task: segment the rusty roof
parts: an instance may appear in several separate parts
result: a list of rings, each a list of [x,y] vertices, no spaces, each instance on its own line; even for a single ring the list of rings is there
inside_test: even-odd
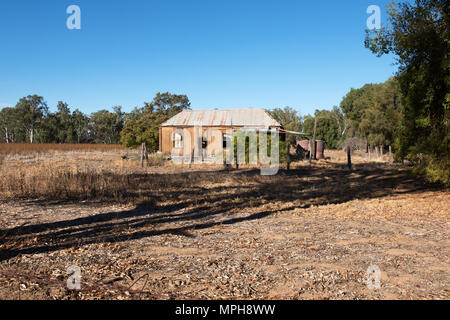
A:
[[[225,126],[232,127],[236,126],[265,128],[272,127],[281,127],[281,125],[262,108],[248,108],[244,109],[220,110],[186,110],[181,112],[162,124],[161,127],[182,126],[193,126],[197,125],[206,126]]]

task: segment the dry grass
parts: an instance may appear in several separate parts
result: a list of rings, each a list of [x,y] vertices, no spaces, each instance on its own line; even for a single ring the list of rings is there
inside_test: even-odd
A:
[[[352,151],[352,163],[393,163],[393,157],[388,154],[378,155],[372,151],[370,154],[363,151]],[[335,162],[340,162],[344,163],[347,161],[347,157],[346,152],[339,150],[325,150],[325,156],[331,158]]]
[[[354,179],[350,179],[342,157],[346,159],[344,153],[337,151],[327,152],[327,156],[333,158],[329,161],[320,161],[311,165],[306,162],[292,163],[290,174],[287,178],[284,172],[272,177],[261,176],[258,169],[250,166],[241,166],[239,170],[226,171],[222,166],[207,166],[197,165],[189,169],[183,165],[176,165],[164,161],[161,155],[155,154],[149,156],[149,166],[141,168],[138,152],[119,149],[119,152],[109,151],[100,152],[96,151],[86,152],[69,151],[52,154],[30,153],[24,156],[6,156],[0,168],[0,198],[4,200],[25,199],[88,201],[104,201],[122,203],[139,203],[144,202],[174,204],[180,203],[184,197],[190,197],[199,201],[208,200],[198,191],[222,189],[231,194],[237,188],[252,188],[255,192],[247,194],[248,199],[233,199],[246,201],[250,205],[258,206],[271,197],[272,192],[284,193],[286,201],[295,200],[292,190],[296,190],[297,199],[304,198],[304,190],[297,188],[298,185],[309,186],[314,193],[317,188],[322,188],[331,199],[342,193],[342,183],[348,182],[349,186],[356,185],[358,174],[353,174]],[[353,161],[365,170],[377,170],[377,163],[368,163],[368,159],[356,156]],[[320,180],[313,176],[320,174]],[[387,174],[383,171],[374,174]],[[336,182],[328,181],[334,177]]]
[[[156,179],[146,180],[143,175],[151,172],[155,167],[163,165],[164,161],[161,155],[155,154],[149,155],[149,164],[142,169],[137,151],[133,150],[123,149],[118,146],[109,146],[111,150],[93,147],[92,151],[82,151],[82,146],[78,149],[65,152],[60,150],[47,152],[32,152],[28,149],[16,149],[22,154],[14,154],[0,155],[2,159],[0,163],[0,199],[6,200],[19,199],[75,200],[112,201],[121,203],[148,200],[148,197],[143,195],[142,188],[158,187]],[[158,180],[164,184],[165,178],[161,175]],[[27,146],[32,149],[31,145]]]
[[[110,152],[114,152],[126,150],[123,146],[117,145],[95,144],[37,144],[15,143],[5,144],[7,143],[0,143],[0,155],[19,155],[42,154],[56,152]]]
[[[153,154],[149,154],[148,165],[151,166],[163,166],[164,164],[164,157],[162,154],[156,153],[151,153]]]

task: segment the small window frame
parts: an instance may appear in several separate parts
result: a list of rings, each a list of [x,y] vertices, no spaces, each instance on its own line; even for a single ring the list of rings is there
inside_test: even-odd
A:
[[[182,134],[178,132],[174,132],[172,136],[173,148],[178,149],[184,148],[183,147],[183,136]]]

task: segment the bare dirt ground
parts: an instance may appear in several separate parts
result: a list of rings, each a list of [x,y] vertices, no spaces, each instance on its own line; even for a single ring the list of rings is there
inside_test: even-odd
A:
[[[357,162],[351,174],[341,162],[323,161],[315,164],[298,166],[289,171],[282,170],[275,177],[261,177],[258,170],[252,169],[225,171],[163,171],[165,175],[174,175],[179,186],[166,187],[167,201],[163,201],[164,189],[158,191],[157,201],[131,205],[116,205],[109,203],[47,201],[43,200],[11,201],[0,203],[0,299],[403,299],[450,299],[449,190],[430,185],[408,174],[406,170],[386,163]],[[67,291],[67,266],[79,266],[81,270],[81,291]],[[381,289],[373,290],[366,286],[366,269],[375,264],[381,269]]]

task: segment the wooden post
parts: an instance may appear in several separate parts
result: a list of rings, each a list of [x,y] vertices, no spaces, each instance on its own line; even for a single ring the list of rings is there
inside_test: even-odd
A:
[[[147,146],[144,142],[144,154],[147,165],[147,167],[148,167],[150,163],[149,164],[149,159]]]
[[[190,156],[190,162],[189,160],[188,168],[191,168],[192,164],[194,160],[194,150],[196,149],[192,149]]]
[[[369,160],[371,160],[371,148],[369,145],[368,148]]]
[[[347,159],[348,167],[350,171],[352,170],[351,157],[351,147],[349,146],[347,146]]]
[[[145,145],[143,142],[141,145],[141,158],[140,160],[141,164],[141,168],[143,168],[144,156],[144,151]]]
[[[309,162],[311,165],[312,157],[312,140],[309,140]]]
[[[236,152],[234,152],[235,164],[235,168],[238,169],[239,169],[238,158],[238,150],[236,147]]]
[[[392,155],[392,149],[390,145],[389,146],[389,156],[391,159]]]
[[[317,128],[318,118],[317,116],[315,117],[314,130],[312,143],[312,147],[311,151],[313,154],[312,156],[314,160],[317,160],[316,153],[316,140]]]
[[[289,144],[286,138],[286,156],[287,170],[290,170],[290,149]]]
[[[159,127],[158,130],[158,143],[159,141],[158,150],[160,152],[162,152],[162,127]]]

